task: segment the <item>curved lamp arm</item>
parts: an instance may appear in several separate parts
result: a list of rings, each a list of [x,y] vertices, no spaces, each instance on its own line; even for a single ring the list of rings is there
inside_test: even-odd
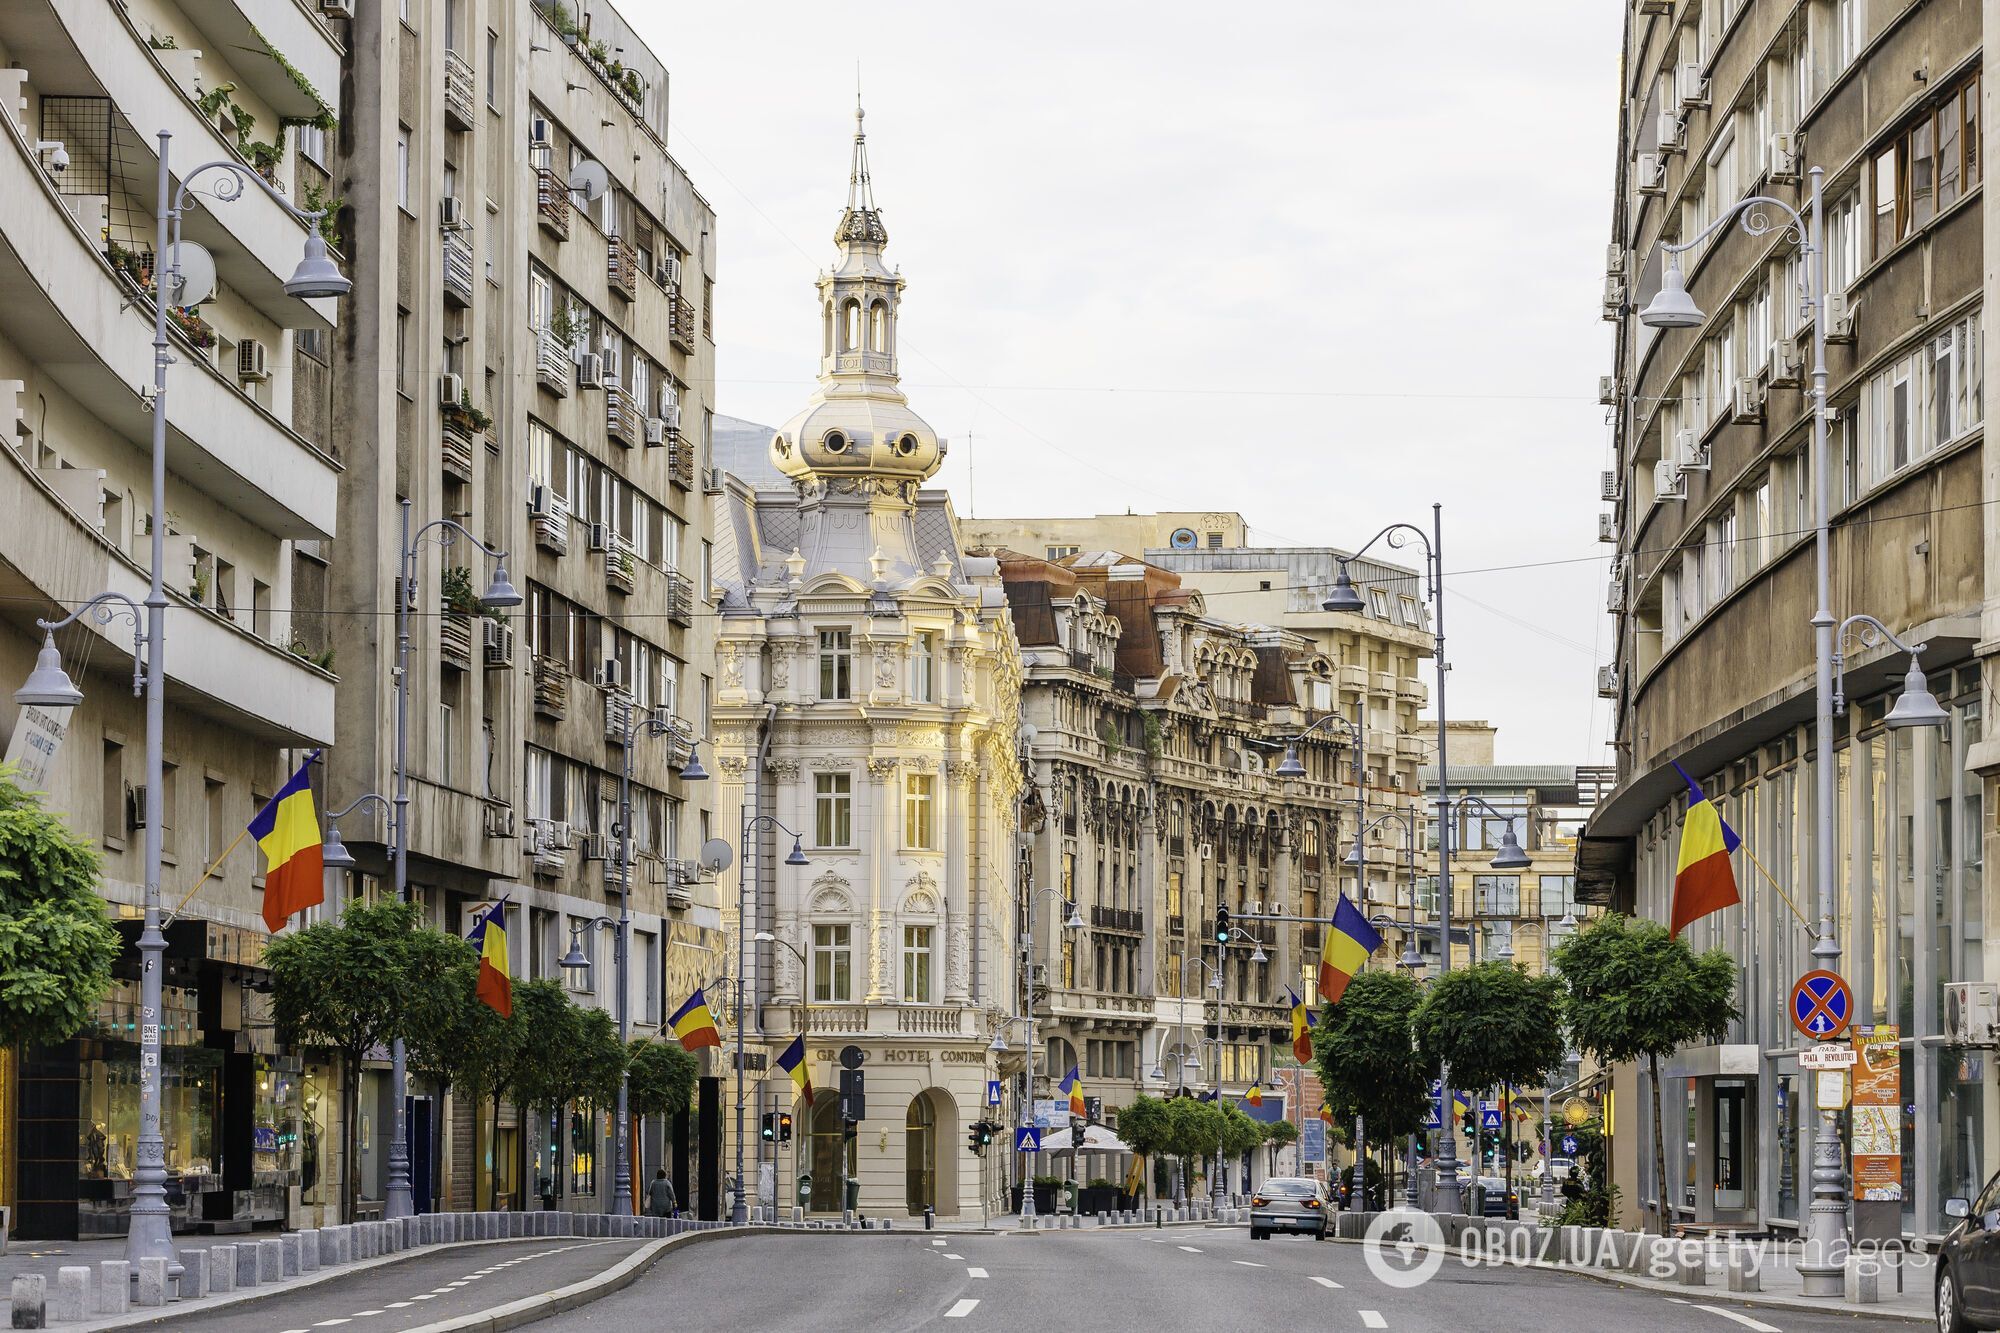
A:
[[[145,674],[145,654],[141,651],[149,644],[141,605],[126,595],[115,592],[104,592],[93,597],[59,620],[37,619],[36,625],[45,631],[44,654],[53,660],[55,651],[53,632],[79,621],[87,615],[98,625],[108,625],[121,615],[130,621],[133,627],[134,660],[133,693],[136,698],[143,693]]]
[[[1912,689],[1927,691],[1919,664],[1920,655],[1928,649],[1927,641],[1912,645],[1904,641],[1876,617],[1862,613],[1849,616],[1837,626],[1834,636],[1834,647],[1831,660],[1834,674],[1833,708],[1836,715],[1844,713],[1846,703],[1844,691],[1845,650],[1851,630],[1854,643],[1863,648],[1876,647],[1885,642],[1900,651],[1910,654],[1912,683],[1906,685],[1906,694]],[[1897,707],[1903,706],[1899,697]]]
[[[428,539],[441,548],[449,548],[461,535],[482,553],[499,562],[505,562],[508,552],[489,546],[458,521],[447,517],[439,517],[427,521],[412,534],[409,544],[403,553],[405,590],[407,596],[414,596],[415,566],[418,552]]]
[[[377,793],[370,792],[359,796],[352,802],[340,810],[330,810],[326,817],[329,823],[339,820],[364,805],[371,803],[380,805],[393,821],[393,804],[385,797]]]
[[[1754,195],[1743,199],[1725,209],[1713,220],[1688,240],[1676,243],[1661,242],[1659,248],[1666,254],[1677,254],[1693,248],[1740,220],[1746,233],[1754,236],[1767,234],[1782,228],[1790,233],[1809,253],[1812,249],[1808,225],[1804,216],[1791,204],[1771,196]],[[1783,222],[1774,222],[1768,211],[1773,209],[1783,216]]]
[[[1336,590],[1345,585],[1350,596],[1354,593],[1348,571],[1349,564],[1363,555],[1377,542],[1387,538],[1389,547],[1399,549],[1413,539],[1421,545],[1425,553],[1426,599],[1435,600],[1437,591],[1435,551],[1429,536],[1416,526],[1403,522],[1396,522],[1385,526],[1349,554],[1336,557],[1338,567],[1335,582]]]
[[[180,187],[175,196],[174,210],[177,215],[186,208],[190,200],[201,192],[194,189],[194,182],[205,173],[218,170],[226,174],[212,191],[213,197],[220,202],[230,202],[242,196],[245,183],[256,185],[283,210],[297,220],[314,226],[325,215],[327,210],[303,210],[296,207],[258,174],[240,162],[227,159],[219,159],[202,164],[183,174]]]

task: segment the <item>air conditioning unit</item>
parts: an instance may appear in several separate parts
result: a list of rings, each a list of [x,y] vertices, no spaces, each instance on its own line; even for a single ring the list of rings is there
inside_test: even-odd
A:
[[[657,269],[657,279],[662,285],[676,287],[680,286],[682,279],[682,260],[669,254],[661,256]]]
[[[1609,577],[1614,582],[1622,584],[1626,579],[1629,566],[1627,557],[1623,555],[1615,555],[1612,560],[1609,567]]]
[[[1679,101],[1683,107],[1706,107],[1709,103],[1709,82],[1702,77],[1699,63],[1689,62],[1680,65],[1678,69],[1677,84]]]
[[[531,148],[548,148],[552,143],[549,121],[543,117],[531,118],[529,139]]]
[[[1799,179],[1798,146],[1797,136],[1789,133],[1775,133],[1770,137],[1768,153],[1770,164],[1770,178],[1775,183],[1794,183]]]
[[[573,848],[575,840],[575,831],[573,825],[565,821],[547,821],[544,830],[544,844],[548,849],[558,851],[567,851]]]
[[[145,828],[148,805],[148,787],[140,785],[126,788],[126,822],[128,831],[137,831]]]
[[[602,389],[604,385],[601,354],[591,352],[582,353],[577,362],[577,384],[581,389]]]
[[[657,417],[648,417],[643,424],[643,442],[646,447],[663,447],[667,442],[667,427],[665,422]]]
[[[1675,113],[1670,111],[1663,111],[1657,115],[1655,134],[1657,148],[1663,153],[1675,151],[1681,146],[1681,121]]]
[[[1988,982],[1957,982],[1944,985],[1944,1026],[1948,1040],[1954,1045],[1991,1047],[2000,1041],[1996,1028],[2000,1028],[2000,984]]]
[[[1604,375],[1599,377],[1599,396],[1600,406],[1616,406],[1620,400],[1619,381],[1617,375]]]
[[[1674,461],[1686,470],[1694,465],[1690,461],[1703,452],[1696,432],[1692,430],[1681,430],[1675,432],[1672,439]]]
[[[496,839],[516,837],[516,822],[514,808],[510,805],[489,802],[484,808],[484,833],[487,838]]]
[[[457,406],[462,403],[464,396],[463,378],[459,374],[447,372],[438,375],[438,403],[443,406]]]
[[[1606,319],[1617,319],[1625,312],[1626,288],[1623,279],[1615,275],[1611,275],[1606,278],[1603,296],[1603,314]]]
[[[483,664],[489,669],[510,669],[514,663],[514,630],[505,621],[482,617],[483,635]]]
[[[354,0],[320,0],[319,7],[323,17],[352,20],[355,16]]]
[[[1597,673],[1597,693],[1600,698],[1616,698],[1619,692],[1619,675],[1618,668],[1614,663],[1599,666]]]
[[[600,663],[595,682],[600,687],[610,689],[623,688],[624,682],[623,662],[615,658],[609,658]]]
[[[666,429],[672,431],[680,431],[682,420],[682,410],[678,401],[662,404],[661,419]]]
[[[1616,243],[1612,243],[1607,246],[1606,268],[1607,274],[1622,275],[1625,271],[1626,253],[1624,247]]]
[[[588,523],[587,547],[590,551],[597,552],[609,551],[611,543],[611,530],[609,525],[601,522]]]
[[[610,859],[612,852],[611,840],[608,836],[600,834],[587,834],[582,841],[583,845],[582,858],[585,862],[602,862]]]
[[[1606,502],[1615,502],[1622,497],[1622,474],[1614,469],[1601,472],[1601,499]]]
[[[1731,412],[1732,421],[1739,424],[1762,422],[1764,413],[1765,387],[1761,380],[1754,376],[1737,377]]]
[[[255,382],[264,382],[270,378],[266,345],[260,340],[247,338],[238,343],[238,363],[237,372],[240,380]]]
[[[1619,539],[1619,533],[1616,514],[1611,513],[1599,513],[1598,518],[1598,540],[1603,543],[1616,543]]]
[[[1635,188],[1640,195],[1663,196],[1665,192],[1665,177],[1664,164],[1656,152],[1642,152],[1637,155],[1635,170]]]
[[[554,513],[556,508],[553,493],[545,483],[531,482],[528,491],[528,508],[532,516],[548,516]]]
[[[1798,353],[1794,344],[1788,339],[1782,341],[1773,351],[1769,371],[1769,387],[1797,387],[1803,382],[1803,359]]]
[[[1625,611],[1625,585],[1620,582],[1613,582],[1607,585],[1607,610],[1612,613],[1621,614]]]
[[[1825,340],[1830,343],[1851,343],[1854,338],[1854,304],[1849,301],[1845,294],[1827,293],[1825,300]]]
[[[1661,459],[1654,464],[1655,500],[1685,498],[1684,479],[1678,462],[1670,459]]]
[[[444,196],[440,202],[440,225],[444,230],[457,230],[464,226],[463,208],[460,200],[454,196]]]

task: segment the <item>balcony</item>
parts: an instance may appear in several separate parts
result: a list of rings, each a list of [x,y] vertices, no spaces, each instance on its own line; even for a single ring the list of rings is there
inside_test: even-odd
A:
[[[629,449],[637,446],[641,427],[639,406],[629,391],[617,384],[607,381],[605,394],[606,402],[606,433],[611,441]]]
[[[1266,711],[1263,705],[1232,699],[1216,699],[1216,709],[1219,716],[1244,720],[1262,720]]]
[[[607,588],[618,593],[628,595],[634,592],[636,561],[631,550],[622,537],[614,537],[604,559],[604,575]]]
[[[668,570],[665,575],[668,595],[668,617],[671,622],[685,627],[691,624],[694,600],[692,578],[677,570]]]
[[[533,673],[533,707],[538,715],[554,719],[565,717],[570,674],[566,664],[557,659],[538,655],[535,659]]]
[[[607,238],[607,277],[611,291],[628,302],[636,300],[638,265],[636,248],[622,236],[613,235]]]
[[[684,352],[693,353],[696,346],[696,317],[693,304],[676,288],[669,291],[671,306],[670,343]]]
[[[440,616],[439,633],[440,658],[443,664],[462,671],[470,670],[472,662],[472,643],[471,616],[446,610]]]
[[[538,386],[559,398],[568,397],[574,377],[574,362],[569,348],[546,331],[537,337],[536,370]]]
[[[202,42],[181,37],[181,47],[203,47],[224,55],[233,67],[233,77],[278,117],[308,119],[322,110],[322,99],[338,96],[342,52],[325,25],[314,16],[318,4],[276,4],[263,0],[179,0],[178,7],[201,30]]]
[[[474,286],[474,257],[469,228],[455,227],[442,232],[443,295],[448,303],[463,309],[472,305]]]
[[[548,509],[530,515],[534,541],[539,548],[559,556],[568,553],[570,537],[570,517],[565,503],[550,492]]]
[[[694,443],[676,429],[672,433],[668,460],[670,481],[684,489],[693,489],[695,471],[694,454]]]
[[[474,442],[470,427],[462,417],[448,413],[442,417],[441,448],[441,466],[444,473],[466,483],[474,482]]]
[[[620,690],[611,689],[604,691],[604,737],[607,742],[623,745],[626,741],[632,725],[633,705],[632,696]]]
[[[1091,910],[1091,925],[1095,928],[1134,933],[1144,932],[1144,913],[1135,909],[1122,909],[1093,906]]]
[[[470,65],[458,52],[446,49],[444,63],[444,111],[447,127],[460,131],[471,131],[475,126],[474,76]]]
[[[1344,691],[1352,691],[1365,694],[1370,674],[1365,667],[1352,665],[1342,665],[1336,668],[1336,683],[1338,688]]]
[[[550,166],[537,167],[537,213],[540,227],[558,240],[566,240],[570,233],[570,199],[566,183]]]

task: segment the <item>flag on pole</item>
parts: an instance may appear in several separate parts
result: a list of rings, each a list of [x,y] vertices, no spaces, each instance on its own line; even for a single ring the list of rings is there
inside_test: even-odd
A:
[[[673,1014],[668,1025],[680,1041],[685,1051],[692,1052],[703,1047],[720,1047],[721,1039],[718,1027],[701,988],[697,987],[688,1001]]]
[[[469,938],[479,956],[476,997],[503,1017],[511,1017],[511,981],[505,917],[505,902],[504,898],[481,911]]]
[[[1070,1115],[1076,1117],[1087,1117],[1087,1107],[1082,1091],[1078,1066],[1073,1065],[1058,1089],[1067,1096]]]
[[[1260,1083],[1253,1083],[1245,1094],[1244,1099],[1245,1104],[1251,1107],[1261,1108],[1264,1098]]]
[[[257,841],[267,859],[262,914],[269,931],[274,934],[284,928],[294,914],[325,901],[321,835],[309,782],[310,769],[321,753],[316,749],[249,823],[248,832]]]
[[[777,1067],[787,1073],[799,1087],[807,1105],[812,1105],[813,1093],[806,1056],[806,1051],[803,1034],[796,1036],[777,1059]]]
[[[1333,1116],[1329,1103],[1322,1102],[1318,1112],[1318,1118],[1330,1128],[1333,1124]]]
[[[1683,928],[1702,917],[1741,902],[1730,858],[1740,841],[1690,775],[1676,762],[1674,766],[1688,785],[1688,805],[1681,836],[1671,907],[1670,933],[1677,935]]]
[[[1317,1015],[1313,1008],[1294,991],[1288,988],[1287,993],[1291,1000],[1292,1045],[1295,1058],[1303,1065],[1312,1063],[1313,1053],[1310,1030],[1317,1022]]]
[[[1381,936],[1343,893],[1339,898],[1332,923],[1325,933],[1319,967],[1318,987],[1321,997],[1328,1003],[1338,1003],[1348,983],[1363,967],[1368,957],[1381,944]]]

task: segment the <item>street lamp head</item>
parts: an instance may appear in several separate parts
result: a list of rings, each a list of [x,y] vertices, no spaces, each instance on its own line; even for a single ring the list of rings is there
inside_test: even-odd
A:
[[[1421,955],[1412,943],[1408,943],[1400,957],[1398,965],[1414,974],[1424,966],[1424,961]]]
[[[1209,985],[1209,989],[1218,993],[1222,991],[1223,987],[1223,978],[1219,969],[1211,973]]]
[[[758,931],[752,936],[753,940],[757,942],[768,943],[775,942],[777,938],[771,931]]]
[[[709,780],[709,775],[700,763],[697,748],[691,747],[689,759],[679,772],[679,779],[684,782],[699,782]]]
[[[989,1052],[997,1055],[1006,1053],[1009,1049],[1002,1032],[997,1030],[988,1048]]]
[[[14,693],[16,704],[46,707],[74,707],[82,701],[83,695],[68,676],[62,665],[59,651],[54,642],[53,632],[45,632],[45,641],[37,656],[36,665],[22,687]]]
[[[1338,563],[1334,582],[1327,596],[1322,602],[1322,610],[1330,612],[1361,612],[1364,608],[1364,603],[1353,584],[1348,572],[1348,562],[1342,558]]]
[[[1510,823],[1503,831],[1501,845],[1490,863],[1492,868],[1499,870],[1520,870],[1528,868],[1532,863],[1531,859],[1521,847]]]
[[[1677,258],[1669,257],[1662,278],[1660,289],[1639,317],[1641,324],[1654,329],[1676,329],[1701,327],[1706,321],[1706,316],[1694,302],[1686,289],[1684,276]]]
[[[1578,928],[1579,922],[1575,913],[1573,909],[1566,911],[1558,923],[1558,928],[1565,931],[1574,931]]]
[[[1361,866],[1364,862],[1364,855],[1361,847],[1358,843],[1348,849],[1342,859],[1342,865],[1352,868]]]
[[[1269,961],[1268,956],[1262,948],[1260,941],[1255,948],[1249,961],[1254,964],[1263,964]]]
[[[1182,1071],[1199,1073],[1202,1066],[1198,1058],[1198,1054],[1190,1053],[1182,1062]]]
[[[1281,778],[1296,778],[1305,776],[1305,770],[1299,758],[1296,744],[1287,743],[1282,758],[1273,771],[1274,775]]]
[[[1064,923],[1065,928],[1071,930],[1082,930],[1086,924],[1080,912],[1080,908],[1076,902],[1072,901],[1068,904],[1069,913]]]
[[[568,951],[560,961],[559,966],[567,970],[587,969],[590,965],[590,959],[581,951],[578,933],[572,930],[571,944]]]
[[[1909,670],[1905,677],[1903,690],[1884,719],[1885,726],[1895,729],[1945,725],[1948,715],[1928,688],[1926,677],[1913,652]]]
[[[810,864],[809,860],[803,852],[801,840],[795,836],[794,845],[784,863],[789,866],[795,866],[802,867]]]
[[[480,598],[481,606],[490,609],[508,609],[522,605],[524,598],[512,583],[503,558],[497,560],[493,578]]]
[[[299,298],[321,298],[346,296],[353,285],[339,270],[330,257],[326,243],[314,222],[308,235],[302,260],[292,276],[283,286],[287,295]]]
[[[323,868],[338,870],[352,870],[358,862],[345,847],[337,826],[330,825],[322,841],[321,856]]]

